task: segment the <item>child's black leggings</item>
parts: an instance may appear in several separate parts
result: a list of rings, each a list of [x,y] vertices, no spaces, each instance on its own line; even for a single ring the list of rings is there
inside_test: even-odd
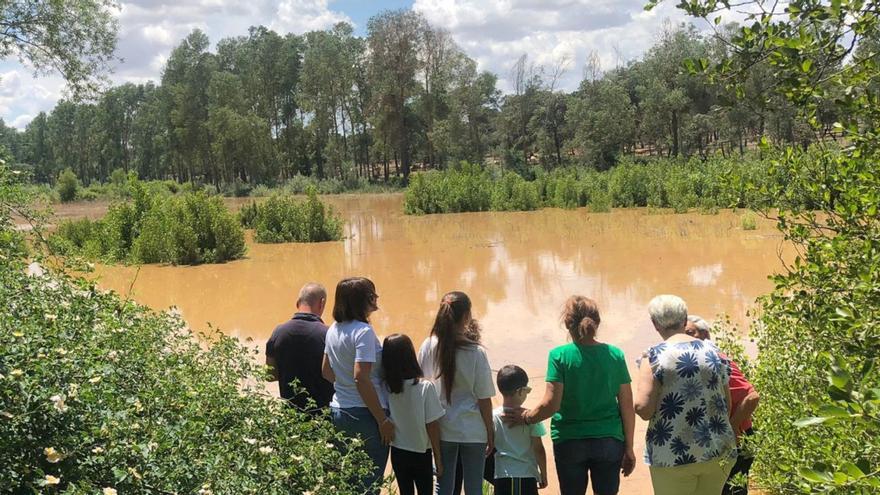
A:
[[[432,495],[434,486],[433,479],[433,461],[431,449],[424,453],[419,453],[396,448],[392,446],[390,455],[392,467],[397,481],[400,495]]]

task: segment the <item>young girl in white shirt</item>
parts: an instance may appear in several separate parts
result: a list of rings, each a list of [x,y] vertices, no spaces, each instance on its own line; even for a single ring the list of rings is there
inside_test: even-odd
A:
[[[439,420],[444,414],[436,388],[432,382],[422,379],[423,374],[417,360],[415,350],[410,338],[402,334],[394,334],[384,339],[382,367],[383,377],[389,392],[388,398],[391,417],[395,426],[394,439],[391,443],[391,464],[396,477],[400,495],[433,495],[432,455],[438,476],[442,475],[443,465],[440,450],[440,431]]]
[[[471,338],[471,301],[464,292],[454,291],[444,295],[429,338],[423,343],[419,353],[419,363],[429,379],[433,380],[438,389],[446,413],[440,421],[442,458],[446,460],[445,470],[438,480],[438,495],[453,495],[457,468],[455,459],[460,459],[465,495],[481,495],[485,458],[494,448],[494,436],[491,398],[496,394],[486,350]]]

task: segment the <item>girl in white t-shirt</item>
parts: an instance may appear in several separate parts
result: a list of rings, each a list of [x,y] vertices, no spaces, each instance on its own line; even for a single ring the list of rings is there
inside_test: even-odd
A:
[[[419,362],[427,377],[433,380],[438,389],[446,414],[440,419],[441,437],[441,455],[445,462],[445,468],[438,480],[438,495],[452,495],[454,488],[457,468],[455,460],[461,459],[463,486],[466,495],[481,495],[486,454],[494,450],[494,436],[491,398],[496,394],[488,359],[484,348],[469,338],[469,326],[472,320],[470,299],[462,292],[455,291],[446,294],[442,300],[429,338],[423,343],[419,353]]]
[[[433,490],[432,454],[438,476],[442,475],[443,465],[440,450],[440,429],[438,420],[445,414],[433,382],[422,379],[422,371],[418,363],[412,341],[406,335],[394,334],[384,339],[382,367],[383,377],[389,392],[388,398],[391,417],[395,426],[394,439],[391,443],[391,464],[396,477],[400,495],[432,495]]]

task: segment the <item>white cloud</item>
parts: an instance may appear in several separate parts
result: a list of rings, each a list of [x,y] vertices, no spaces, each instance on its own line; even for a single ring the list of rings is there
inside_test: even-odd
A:
[[[145,39],[164,45],[168,45],[174,42],[171,31],[162,25],[154,25],[147,25],[142,28],[142,33]]]
[[[528,54],[529,60],[550,70],[563,59],[568,59],[568,69],[560,82],[562,90],[574,90],[582,78],[583,68],[591,50],[598,53],[604,69],[609,69],[640,56],[654,43],[661,28],[662,20],[668,18],[675,22],[685,21],[686,17],[669,2],[663,2],[651,12],[644,12],[645,0],[415,0],[413,8],[423,14],[430,23],[448,29],[464,50],[480,64],[481,69],[489,70],[499,75],[499,86],[504,90],[510,90],[509,75],[511,67],[521,55]]]
[[[291,32],[299,34],[309,31],[327,29],[340,22],[352,22],[348,16],[340,12],[329,10],[328,0],[282,0],[278,6],[275,19],[271,25],[273,29],[284,32]]]
[[[30,74],[21,68],[15,68],[0,73],[0,114],[8,125],[22,129],[40,112],[50,110],[61,96],[64,85],[60,77],[50,77],[34,80]]]
[[[34,116],[29,114],[20,115],[12,121],[11,126],[19,129],[23,129],[33,120]]]

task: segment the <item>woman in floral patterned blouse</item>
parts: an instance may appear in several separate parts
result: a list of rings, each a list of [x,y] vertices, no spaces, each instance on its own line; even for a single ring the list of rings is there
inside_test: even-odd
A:
[[[646,438],[645,462],[649,465],[655,495],[720,495],[725,482],[737,455],[735,435],[729,421],[731,399],[729,389],[730,365],[714,344],[691,337],[685,333],[688,312],[685,302],[677,296],[663,295],[654,298],[648,306],[653,325],[664,341],[647,350],[640,361],[637,379],[638,387],[634,403],[637,414],[649,422]]]

